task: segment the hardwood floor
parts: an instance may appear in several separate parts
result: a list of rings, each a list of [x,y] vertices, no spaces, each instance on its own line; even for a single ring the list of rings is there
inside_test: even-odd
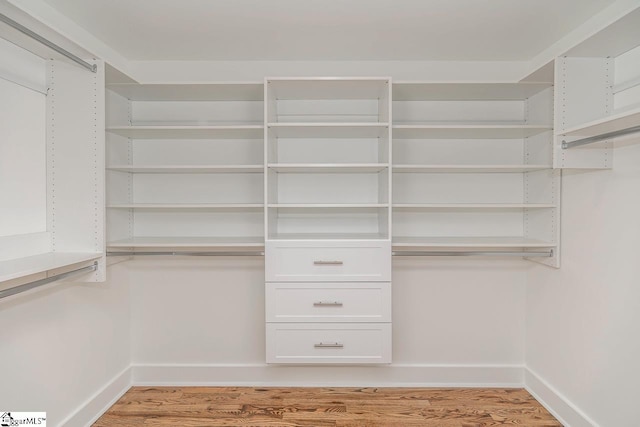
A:
[[[513,425],[526,426],[562,426],[524,389],[430,389],[408,388],[255,388],[233,387],[133,387],[95,423],[95,427],[114,426],[311,426],[319,427],[328,426],[402,426],[475,427]]]

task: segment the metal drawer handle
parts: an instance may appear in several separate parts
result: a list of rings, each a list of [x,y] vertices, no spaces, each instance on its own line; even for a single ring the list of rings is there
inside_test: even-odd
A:
[[[322,342],[314,345],[315,348],[344,348],[344,344],[338,343],[339,342],[331,343],[322,343]]]
[[[332,261],[328,261],[316,260],[315,262],[314,260],[314,265],[343,265],[343,261],[337,261],[339,260]]]
[[[337,301],[333,302],[325,302],[319,301],[313,303],[313,306],[318,307],[332,307],[330,306],[337,307],[342,307],[343,305],[343,303]]]

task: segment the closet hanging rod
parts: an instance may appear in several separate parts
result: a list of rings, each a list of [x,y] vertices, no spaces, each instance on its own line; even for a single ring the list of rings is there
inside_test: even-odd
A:
[[[598,135],[577,140],[571,142],[567,142],[563,140],[562,144],[562,148],[565,149],[597,142],[608,139],[622,136],[627,135],[633,133],[640,132],[640,125],[632,127],[619,130]]]
[[[66,57],[75,62],[81,66],[94,73],[97,73],[97,65],[88,63],[72,53],[48,40],[22,25],[1,13],[0,14],[0,20],[10,26],[22,33],[44,45]]]
[[[0,291],[0,299],[4,298],[24,292],[50,283],[82,273],[96,271],[98,266],[98,262],[95,262],[91,265],[87,266],[49,277],[42,279],[33,281],[4,290]]]
[[[554,252],[551,249],[550,251],[540,252],[526,252],[522,251],[518,252],[504,251],[432,251],[396,251],[392,252],[392,256],[408,256],[412,257],[423,256],[451,257],[462,256],[502,256],[525,257],[553,257]]]
[[[264,251],[213,251],[209,252],[187,251],[164,251],[160,252],[126,251],[113,251],[107,252],[107,256],[140,256],[138,255],[147,256],[264,256]]]

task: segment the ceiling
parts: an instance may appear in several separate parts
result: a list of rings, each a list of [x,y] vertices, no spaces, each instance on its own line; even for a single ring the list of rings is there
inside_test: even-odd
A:
[[[497,60],[512,61],[529,60],[610,4],[615,0],[44,0],[129,60]]]

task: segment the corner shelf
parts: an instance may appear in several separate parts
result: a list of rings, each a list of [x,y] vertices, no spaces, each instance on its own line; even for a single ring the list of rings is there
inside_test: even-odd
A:
[[[53,270],[69,267],[82,263],[98,260],[103,257],[104,253],[77,253],[52,252],[10,260],[0,261],[0,284],[13,280],[32,275],[39,274],[43,274]]]

